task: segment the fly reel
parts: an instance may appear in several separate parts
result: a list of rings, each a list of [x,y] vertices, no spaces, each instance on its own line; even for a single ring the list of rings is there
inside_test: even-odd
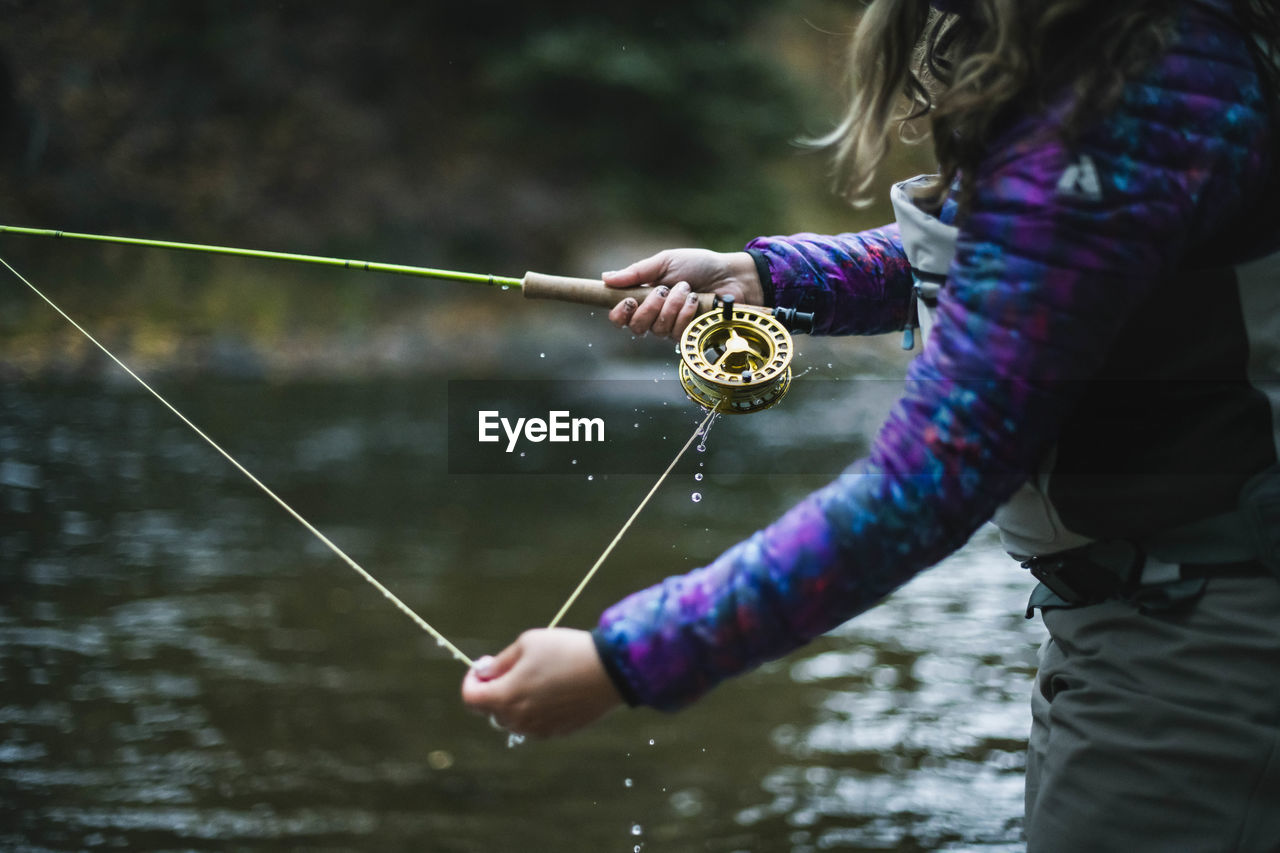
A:
[[[782,399],[790,386],[793,340],[786,326],[766,309],[734,305],[732,297],[724,297],[723,306],[696,317],[685,330],[680,342],[681,363],[679,373],[681,384],[690,399],[707,409],[728,413],[750,413],[768,408]]]

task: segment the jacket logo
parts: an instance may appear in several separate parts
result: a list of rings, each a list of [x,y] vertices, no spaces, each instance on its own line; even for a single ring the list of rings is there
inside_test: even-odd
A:
[[[1057,195],[1091,201],[1100,201],[1102,196],[1100,180],[1093,159],[1087,155],[1080,155],[1077,160],[1066,168],[1057,183],[1056,189]]]

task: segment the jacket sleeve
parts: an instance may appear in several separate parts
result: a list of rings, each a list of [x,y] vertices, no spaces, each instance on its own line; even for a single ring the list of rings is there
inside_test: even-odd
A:
[[[710,565],[636,593],[605,611],[595,632],[602,656],[636,701],[668,710],[687,704],[719,681],[787,652],[856,615],[961,545],[1022,482],[1048,448],[1079,387],[1095,373],[1134,308],[1188,251],[1210,252],[1225,239],[1269,171],[1274,144],[1251,63],[1239,37],[1193,12],[1184,15],[1172,49],[1145,77],[1130,84],[1120,104],[1069,149],[1047,131],[1060,117],[1051,114],[1013,129],[975,176],[975,192],[927,345],[909,369],[907,388],[876,438],[869,456]]]
[[[760,237],[750,242],[745,249],[755,257],[766,293],[766,301],[775,306],[815,313],[814,334],[873,334],[903,329],[907,318],[912,280],[896,224],[863,232],[831,236],[803,233],[785,237]]]

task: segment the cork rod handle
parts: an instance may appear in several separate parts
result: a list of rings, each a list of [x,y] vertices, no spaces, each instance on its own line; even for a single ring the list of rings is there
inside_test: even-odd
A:
[[[554,276],[529,271],[523,278],[522,292],[527,299],[548,299],[611,308],[629,296],[641,301],[652,291],[651,287],[611,288],[601,280]],[[699,312],[712,310],[715,295],[710,293],[696,294],[699,301]]]

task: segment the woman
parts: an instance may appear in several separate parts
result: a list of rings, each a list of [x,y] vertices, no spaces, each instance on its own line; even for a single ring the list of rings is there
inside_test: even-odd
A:
[[[756,239],[741,253],[671,250],[605,276],[609,285],[658,285],[644,303],[623,302],[610,318],[634,331],[676,335],[692,317],[689,290],[733,293],[740,301],[813,310],[819,334],[863,334],[923,327],[928,339],[908,373],[908,386],[865,460],[706,567],[637,593],[606,611],[594,632],[533,631],[466,676],[463,699],[516,731],[543,735],[572,731],[623,702],[679,709],[721,680],[795,648],[866,609],[959,546],[987,519],[998,523],[1007,548],[1042,580],[1028,609],[1041,608],[1050,633],[1034,692],[1025,828],[1031,850],[1280,850],[1280,383],[1280,221],[1269,204],[1280,184],[1278,0],[934,0],[875,0],[860,23],[852,51],[856,92],[845,120],[830,138],[855,200],[862,197],[904,119],[928,119],[941,174],[895,187],[896,224],[858,234]]]

